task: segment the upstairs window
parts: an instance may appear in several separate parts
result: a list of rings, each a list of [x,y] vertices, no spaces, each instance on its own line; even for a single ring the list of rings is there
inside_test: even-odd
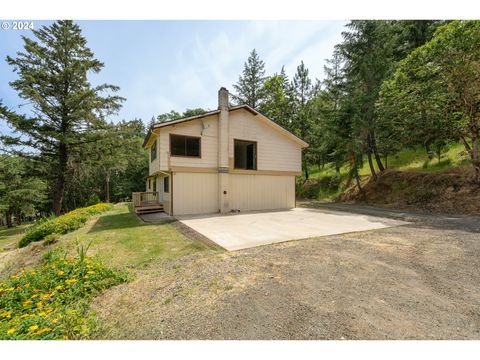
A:
[[[157,155],[157,140],[155,140],[155,141],[152,145],[150,149],[151,153],[150,152],[151,161],[154,161],[156,159]]]
[[[170,152],[172,156],[200,157],[201,157],[201,141],[200,137],[194,137],[190,136],[178,135],[170,134]]]
[[[252,141],[234,140],[234,165],[235,169],[253,170],[257,170],[257,143]]]

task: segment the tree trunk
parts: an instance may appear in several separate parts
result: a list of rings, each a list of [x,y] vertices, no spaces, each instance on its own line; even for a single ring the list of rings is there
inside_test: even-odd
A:
[[[305,180],[306,182],[309,178],[308,168],[306,160],[303,158],[302,157],[303,168],[304,167],[305,176]]]
[[[5,216],[6,216],[6,220],[7,228],[9,228],[13,227],[12,220],[12,214],[10,210],[7,210]]]
[[[374,154],[377,165],[380,172],[383,172],[385,169],[382,163],[381,158],[379,154],[378,149],[376,144],[375,135],[372,129],[369,134],[370,145],[373,153]]]
[[[106,202],[109,203],[110,203],[110,175],[108,171],[107,170],[106,179],[106,190],[105,188],[106,194]]]
[[[480,169],[479,148],[479,139],[477,134],[472,140],[472,148],[471,155],[472,163],[474,167],[475,171],[475,181],[478,182],[480,181]]]
[[[363,190],[361,186],[360,179],[358,172],[358,170],[356,170],[354,176],[355,176],[356,184],[358,188],[360,193],[363,193]]]
[[[16,211],[15,216],[16,222],[19,227],[22,223],[21,213],[20,211]]]
[[[376,181],[378,177],[377,176],[372,159],[372,155],[370,151],[368,151],[367,154],[368,161],[371,173],[374,179],[374,181]]]
[[[59,168],[55,185],[54,191],[53,204],[53,208],[54,212],[57,216],[61,214],[63,200],[64,196],[65,186],[65,177],[67,169],[67,163],[68,157],[66,145],[62,143],[59,147]]]

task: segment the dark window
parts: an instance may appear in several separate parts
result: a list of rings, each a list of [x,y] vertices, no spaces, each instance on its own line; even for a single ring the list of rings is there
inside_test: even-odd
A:
[[[197,157],[201,157],[201,150],[200,137],[193,137],[180,135],[176,135],[170,134],[170,151],[172,156],[182,156]]]
[[[164,189],[164,193],[169,193],[169,177],[164,177],[164,181],[163,183]]]
[[[153,181],[153,192],[154,192],[158,191],[156,189],[156,177]]]
[[[151,161],[154,161],[156,159],[157,155],[157,140],[155,140],[155,141],[152,145],[150,149],[151,151]]]
[[[151,188],[151,179],[148,179],[148,190],[152,189]]]
[[[234,140],[234,165],[236,169],[240,169],[255,170],[257,169],[257,142],[238,140]]]

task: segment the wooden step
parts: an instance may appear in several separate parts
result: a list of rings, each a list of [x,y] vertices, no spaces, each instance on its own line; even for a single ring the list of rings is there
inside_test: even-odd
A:
[[[138,214],[143,214],[159,212],[163,212],[164,210],[164,209],[163,205],[159,204],[155,205],[151,205],[149,206],[137,207],[135,208],[135,212]]]

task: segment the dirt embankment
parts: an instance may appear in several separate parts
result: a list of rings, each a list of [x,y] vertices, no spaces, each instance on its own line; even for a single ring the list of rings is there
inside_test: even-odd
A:
[[[405,172],[388,170],[378,176],[377,182],[370,177],[362,181],[362,191],[359,191],[358,187],[352,184],[340,197],[341,201],[385,206],[387,207],[408,209],[427,212],[480,215],[480,184],[474,181],[473,169],[469,167],[458,167],[438,172]]]

